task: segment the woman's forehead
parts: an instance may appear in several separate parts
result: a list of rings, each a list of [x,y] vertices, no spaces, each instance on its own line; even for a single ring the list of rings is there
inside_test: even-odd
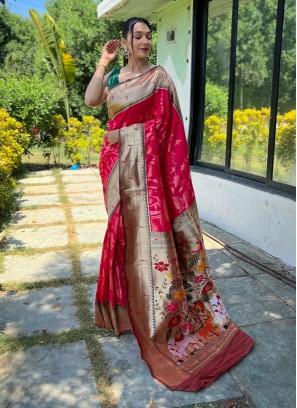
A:
[[[149,28],[146,24],[141,22],[137,22],[134,26],[133,31],[134,33],[138,31],[139,32],[146,33],[151,32]]]

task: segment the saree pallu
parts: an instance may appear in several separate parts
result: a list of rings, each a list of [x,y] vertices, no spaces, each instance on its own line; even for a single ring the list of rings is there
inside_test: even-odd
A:
[[[188,150],[180,108],[175,87],[170,77],[162,67],[157,66],[140,76],[120,83],[109,90],[107,101],[110,120],[101,155],[99,166],[109,220],[103,246],[96,296],[96,324],[100,327],[114,330],[116,335],[132,330],[139,344],[142,359],[146,361],[154,378],[173,390],[194,391],[207,386],[249,352],[255,342],[232,322],[224,306],[211,275],[206,255],[190,173]]]

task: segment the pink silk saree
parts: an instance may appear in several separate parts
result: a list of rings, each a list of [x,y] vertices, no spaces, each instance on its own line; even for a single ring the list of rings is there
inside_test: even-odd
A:
[[[195,391],[210,384],[219,376],[247,354],[255,342],[231,321],[211,276],[204,246],[190,173],[188,150],[181,113],[175,86],[170,77],[162,67],[156,66],[138,77],[119,83],[109,90],[107,100],[109,116],[109,129],[105,136],[99,166],[104,192],[105,202],[109,220],[104,241],[96,295],[95,313],[97,326],[114,330],[116,335],[132,330],[139,344],[142,359],[146,361],[154,378],[173,390]]]

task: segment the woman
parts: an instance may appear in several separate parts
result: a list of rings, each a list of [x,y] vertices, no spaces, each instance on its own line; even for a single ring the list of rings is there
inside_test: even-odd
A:
[[[211,277],[205,252],[188,162],[188,150],[177,93],[171,78],[161,66],[149,64],[147,58],[152,48],[152,30],[147,20],[140,18],[131,18],[124,23],[122,43],[126,63],[124,67],[105,74],[106,68],[117,55],[120,43],[119,39],[108,41],[104,47],[94,75],[86,91],[85,101],[88,106],[96,106],[107,101],[109,117],[109,128],[104,140],[99,167],[109,219],[104,241],[96,297],[96,324],[100,327],[114,330],[116,335],[132,330],[138,341],[142,357],[147,363],[154,377],[172,390],[194,391],[207,386],[216,378],[248,353],[254,341],[231,322]]]

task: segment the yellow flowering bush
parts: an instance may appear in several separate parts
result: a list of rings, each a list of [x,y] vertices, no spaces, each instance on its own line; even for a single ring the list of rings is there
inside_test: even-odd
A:
[[[269,136],[270,108],[255,109],[249,108],[244,110],[235,110],[233,117],[232,144],[232,160],[236,160],[236,167],[242,169],[249,171],[251,170],[264,175],[266,167]],[[277,116],[276,140],[275,149],[276,160],[275,161],[275,170],[277,175],[280,166],[285,171],[294,168],[296,156],[296,109],[281,115]],[[225,160],[226,141],[227,119],[216,115],[211,115],[205,119],[204,125],[203,146],[202,152],[203,158],[211,162],[224,164]]]
[[[276,144],[275,148],[277,158],[281,164],[286,170],[294,166],[296,158],[296,110],[291,110],[293,111],[288,112],[283,115],[278,115],[277,118]]]
[[[218,158],[219,163],[224,160],[225,153],[226,139],[226,128],[227,126],[225,118],[222,118],[215,115],[210,115],[205,121],[204,133],[203,144],[203,154],[207,160],[211,160],[215,157]]]
[[[22,155],[25,151],[29,143],[30,137],[24,130],[23,125],[8,114],[4,109],[0,109],[0,226],[7,220],[13,209],[13,204],[14,200],[13,193],[15,185],[15,180],[13,176],[13,171],[19,167]]]
[[[270,109],[264,107],[260,110],[248,108],[244,110],[235,110],[233,118],[233,146],[232,144],[233,152],[238,149],[239,153],[243,158],[245,163],[246,169],[250,169],[252,160],[254,156],[263,165],[265,165],[267,158],[267,154],[269,130]]]
[[[103,137],[106,132],[105,130],[101,128],[101,122],[97,119],[92,116],[84,116],[81,121],[75,118],[70,118],[69,123],[69,129],[64,132],[65,148],[65,152],[67,157],[71,159],[73,163],[80,163],[85,156],[90,166],[90,153],[93,152],[100,153],[103,141]]]
[[[69,118],[69,126],[68,130],[64,132],[65,148],[65,153],[67,157],[71,159],[73,163],[80,163],[83,157],[79,151],[81,147],[82,149],[83,136],[81,132],[82,128],[82,123],[78,119],[74,118]]]
[[[42,136],[39,135],[36,137],[38,145],[42,146],[43,154],[44,158],[46,158],[49,164],[51,156],[53,155],[54,163],[59,163],[60,159],[60,152],[59,148],[63,139],[64,134],[66,127],[66,122],[61,114],[56,115],[52,115],[50,119],[47,124],[47,129]],[[47,134],[45,138],[45,133]]]

